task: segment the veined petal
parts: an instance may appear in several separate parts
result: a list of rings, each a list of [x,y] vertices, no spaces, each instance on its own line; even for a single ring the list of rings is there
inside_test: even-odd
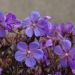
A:
[[[29,46],[30,50],[34,50],[39,48],[39,42],[35,41],[29,44]]]
[[[25,58],[25,53],[21,51],[17,51],[15,54],[15,59],[18,61],[23,61]]]
[[[36,37],[43,36],[45,33],[43,30],[37,27],[35,28],[34,29],[34,33]]]
[[[15,14],[14,14],[10,12],[10,14],[9,12],[6,16],[6,20],[7,24],[13,24],[15,22],[16,18]]]
[[[38,26],[41,28],[48,28],[48,24],[50,23],[47,22],[49,21],[44,18],[40,18],[38,22]]]
[[[26,43],[24,42],[19,42],[17,45],[17,49],[22,51],[26,52],[26,50],[28,47]]]
[[[22,27],[21,21],[18,19],[16,19],[14,23],[14,27],[15,29],[18,28]]]
[[[28,17],[26,18],[22,21],[22,26],[25,27],[32,25],[31,24],[31,19]]]
[[[44,55],[43,51],[40,49],[38,49],[34,51],[33,54],[34,58],[36,58],[38,60],[42,59]]]
[[[41,33],[38,27],[35,27],[34,29],[34,33],[36,37],[42,36],[41,35]]]
[[[28,57],[30,58],[26,58],[25,63],[27,67],[33,68],[36,64],[36,62],[34,58]]]
[[[63,51],[60,46],[61,45],[57,45],[54,49],[54,53],[58,55],[63,55]]]
[[[65,51],[69,51],[71,47],[71,42],[68,40],[63,40],[62,42],[62,46],[64,50]]]
[[[30,16],[30,17],[33,22],[37,21],[40,16],[40,13],[37,11],[33,11]]]
[[[32,37],[33,35],[33,31],[31,27],[27,27],[29,28],[26,28],[25,32],[28,37]]]

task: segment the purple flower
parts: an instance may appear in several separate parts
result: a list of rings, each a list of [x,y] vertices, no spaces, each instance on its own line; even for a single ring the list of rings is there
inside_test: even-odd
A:
[[[59,32],[60,32],[63,37],[69,37],[73,32],[72,33],[74,26],[73,28],[73,24],[69,22],[69,23],[66,24],[66,25],[63,23],[61,23],[58,27]]]
[[[56,72],[55,75],[62,75],[61,72]]]
[[[36,65],[36,60],[39,60],[43,58],[43,55],[44,55],[43,51],[39,48],[39,43],[35,41],[35,42],[30,43],[29,46],[25,42],[20,42],[17,44],[17,49],[19,50],[15,53],[15,58],[17,61],[25,61],[25,63],[28,67],[34,67]],[[37,59],[35,60],[35,59]]]
[[[6,17],[5,23],[6,22],[5,28],[9,31],[13,31],[14,28],[18,28],[21,27],[21,23],[20,20],[18,20],[14,14],[10,12],[10,13],[7,14]]]
[[[53,41],[62,40],[63,38],[63,37],[59,31],[58,26],[56,23],[52,22],[50,24],[49,22],[48,28],[49,26],[49,31],[47,37],[51,39]]]
[[[75,28],[73,24],[69,22],[69,23],[66,24],[66,25],[63,23],[61,23],[58,27],[58,29],[62,36],[67,38],[71,40],[72,40],[73,43],[75,43]]]
[[[68,40],[64,40],[66,39],[62,40],[62,43],[61,45],[62,46],[58,45],[54,48],[54,53],[58,55],[60,58],[60,62],[61,66],[65,67],[70,66],[71,60],[72,62],[73,57],[75,54],[75,48],[73,48],[75,47],[71,48],[71,42]]]
[[[42,36],[46,34],[47,31],[48,33],[48,19],[44,18],[46,17],[41,17],[39,12],[35,11],[31,13],[29,17],[26,18],[23,22],[23,28],[27,28],[25,29],[25,33],[28,37],[32,37],[33,35],[34,33],[36,37]]]

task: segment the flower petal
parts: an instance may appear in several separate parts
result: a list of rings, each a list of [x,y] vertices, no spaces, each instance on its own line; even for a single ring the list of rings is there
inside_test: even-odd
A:
[[[2,38],[6,36],[6,34],[5,29],[4,31],[1,27],[0,29],[0,37]]]
[[[70,67],[71,69],[75,69],[75,60],[71,60],[70,63]]]
[[[0,11],[0,22],[3,22],[4,20],[4,15],[2,11]]]
[[[58,55],[63,55],[63,51],[60,46],[61,45],[57,45],[54,49],[54,53]]]
[[[25,32],[28,37],[32,37],[33,35],[33,31],[31,27],[27,27],[29,28],[26,28]]]
[[[72,32],[73,26],[73,24],[69,22],[68,24],[67,22],[66,28],[67,32]]]
[[[14,23],[14,29],[19,28],[23,27],[22,26],[21,21],[17,19],[16,19]]]
[[[39,28],[42,29],[42,30],[44,34],[49,34],[49,30],[48,26],[49,24],[48,20],[43,17],[44,18],[40,18],[37,25],[38,25]]]
[[[14,31],[13,30],[13,25],[11,24],[12,25],[7,25],[6,27],[6,31],[7,30],[10,32]]]
[[[75,60],[72,60],[70,63],[70,67],[72,71],[73,74],[75,74]]]
[[[40,16],[40,13],[37,11],[33,11],[30,16],[31,20],[33,21],[37,21]]]
[[[75,55],[75,48],[72,48],[69,53],[70,53],[70,54],[73,58]]]
[[[41,34],[39,30],[39,28],[35,27],[34,29],[34,33],[36,37],[39,37]]]
[[[57,28],[59,32],[59,33],[63,34],[64,31],[65,33],[65,24],[64,23],[60,23]]]
[[[35,41],[29,44],[29,46],[30,50],[34,50],[39,48],[39,43],[36,41]]]
[[[22,22],[23,29],[24,28],[28,26],[31,25],[31,19],[29,17],[25,18]]]
[[[53,22],[48,25],[49,26],[49,30],[52,31],[56,30],[57,24]]]
[[[10,12],[10,14],[9,12],[6,16],[6,20],[7,24],[14,24],[16,19],[16,18],[15,14],[14,14]]]
[[[49,22],[47,22],[49,21],[44,18],[40,18],[38,22],[38,27],[45,29],[48,29]]]
[[[17,51],[15,54],[15,59],[18,61],[23,61],[25,58],[25,53],[21,51]]]
[[[64,59],[60,59],[60,63],[62,67],[67,67],[68,66],[67,62],[67,58],[62,58]]]
[[[71,46],[71,42],[68,40],[63,40],[62,42],[62,46],[64,50],[65,51],[66,51],[70,50]]]
[[[40,49],[36,50],[33,52],[34,59],[35,58],[38,60],[42,59],[44,55],[43,51]]]
[[[36,64],[36,62],[34,58],[26,58],[26,59],[25,63],[27,67],[29,67],[33,68]]]
[[[46,47],[48,47],[53,45],[53,41],[50,39],[46,41]]]
[[[26,43],[24,42],[19,42],[17,45],[17,49],[18,49],[25,52],[28,47]]]

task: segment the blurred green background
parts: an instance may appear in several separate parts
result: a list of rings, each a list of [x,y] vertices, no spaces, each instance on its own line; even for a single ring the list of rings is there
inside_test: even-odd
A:
[[[3,10],[4,13],[6,13],[10,11],[14,12],[17,16],[18,18],[22,19],[29,15],[30,12],[35,10],[39,11],[42,15],[49,15],[54,19],[52,20],[58,23],[63,22],[67,23],[65,22],[69,22],[69,21],[74,23],[75,25],[75,0],[0,0],[0,9]]]

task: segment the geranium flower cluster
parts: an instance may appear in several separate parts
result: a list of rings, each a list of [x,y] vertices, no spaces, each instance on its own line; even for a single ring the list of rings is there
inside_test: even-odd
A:
[[[56,24],[56,23],[52,21],[50,16],[41,16],[39,12],[38,11],[34,11],[30,13],[30,15],[23,20],[17,19],[14,13],[10,12],[5,16],[1,10],[0,13],[0,40],[1,46],[0,48],[2,48],[2,46],[9,45],[13,45],[16,47],[12,50],[14,50],[14,57],[16,62],[17,60],[17,63],[23,63],[24,61],[24,67],[29,67],[30,69],[34,69],[37,65],[42,67],[40,68],[43,68],[45,64],[47,67],[48,65],[49,73],[48,75],[65,75],[65,72],[63,72],[63,68],[65,71],[68,67],[70,69],[70,73],[73,74],[75,74],[75,43],[75,28],[73,24],[69,22],[70,23],[63,24],[65,23]],[[5,44],[1,41],[5,39]]]

